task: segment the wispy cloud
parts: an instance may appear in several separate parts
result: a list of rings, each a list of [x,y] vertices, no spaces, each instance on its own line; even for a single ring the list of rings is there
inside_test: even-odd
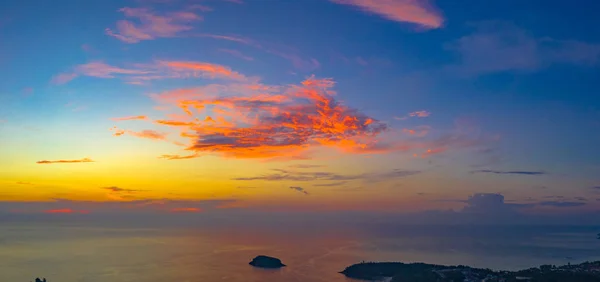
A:
[[[220,49],[217,51],[231,55],[235,57],[240,58],[247,61],[252,61],[255,59],[252,57],[248,56],[237,50],[227,49]]]
[[[402,132],[416,137],[423,137],[427,135],[431,129],[431,128],[432,127],[423,125],[424,126],[418,126],[414,128],[409,129],[407,128],[402,129]]]
[[[546,172],[538,171],[508,171],[488,170],[474,170],[476,171],[472,171],[472,173],[482,173],[501,174],[507,174],[526,175],[542,175],[547,174]]]
[[[127,7],[119,9],[119,12],[122,12],[126,18],[133,20],[121,20],[117,22],[115,30],[109,28],[105,29],[105,33],[127,43],[136,43],[145,40],[149,40],[153,39],[179,36],[183,32],[193,29],[192,23],[201,21],[202,17],[192,12],[188,11],[169,12],[160,15],[150,9],[144,8],[132,8]]]
[[[131,200],[137,198],[136,194],[143,191],[144,190],[128,189],[115,186],[111,186],[109,187],[104,187],[100,188],[108,191],[107,197],[112,200],[122,201]]]
[[[169,79],[201,78],[214,79],[221,79],[241,81],[246,81],[255,80],[255,78],[249,78],[238,72],[232,70],[228,67],[216,64],[206,62],[184,61],[174,61],[158,60],[148,64],[135,64],[131,67],[120,67],[107,64],[101,61],[93,61],[73,67],[73,78],[80,76],[84,76],[108,79],[119,78],[130,84],[144,84],[151,81]],[[63,80],[64,84],[69,80]]]
[[[243,75],[237,72],[233,71],[229,68],[221,65],[203,62],[183,61],[160,61],[159,64],[166,67],[176,71],[190,71],[199,74],[195,76],[209,77],[212,78],[225,78],[244,81],[249,79]]]
[[[430,5],[428,0],[344,0],[329,0],[335,3],[353,6],[365,12],[376,15],[394,21],[415,24],[423,28],[430,29],[438,28],[442,26],[444,21],[443,17]]]
[[[74,210],[67,208],[63,208],[65,209],[57,209],[45,210],[44,213],[49,214],[88,214],[89,212],[90,211],[82,210]]]
[[[95,162],[91,159],[87,158],[82,158],[84,159],[74,160],[43,160],[35,162],[38,164],[47,164],[66,163],[86,163]]]
[[[125,134],[140,138],[143,138],[157,140],[166,140],[167,133],[164,133],[152,130],[143,130],[138,132],[129,130],[123,130],[116,128],[115,128],[110,129],[115,131],[114,136],[121,136]]]
[[[600,44],[589,43],[572,40],[563,40],[548,38],[537,38],[525,30],[509,22],[495,21],[487,21],[475,25],[475,30],[472,34],[464,36],[457,40],[447,45],[448,49],[456,51],[461,56],[461,61],[458,65],[449,66],[447,71],[461,75],[468,76],[482,75],[499,72],[512,71],[531,72],[553,64],[563,64],[594,65],[600,63]]]
[[[290,62],[295,69],[306,71],[313,71],[321,67],[321,65],[319,61],[313,58],[308,58],[299,54],[299,53],[294,47],[266,42],[260,42],[247,38],[230,35],[208,34],[197,34],[196,37],[203,37],[234,42],[249,46],[284,59]]]
[[[558,208],[565,207],[577,207],[586,205],[587,204],[583,202],[563,201],[546,201],[538,203],[538,205],[543,206],[560,207]]]
[[[328,187],[339,186],[343,185],[347,183],[346,181],[341,181],[339,182],[335,182],[320,184],[313,184],[313,186],[320,187]]]
[[[429,117],[431,114],[432,113],[424,110],[420,110],[422,111],[417,111],[409,113],[405,116],[399,117],[394,117],[394,119],[399,120],[404,120],[415,117],[418,118],[422,118]]]
[[[57,75],[52,78],[51,83],[57,85],[61,85],[69,82],[74,79],[78,76],[76,73],[62,73]]]
[[[113,78],[117,75],[136,75],[147,74],[151,72],[149,70],[131,69],[122,68],[109,65],[101,61],[93,61],[88,63],[80,65],[75,68],[75,71],[79,74],[92,77],[105,78]]]
[[[422,118],[424,117],[428,117],[432,114],[430,112],[423,110],[421,111],[417,111],[410,113],[409,114],[410,117],[418,117]]]
[[[183,208],[180,207],[176,208],[172,208],[170,211],[174,213],[195,213],[202,212],[202,209],[195,207],[185,207]]]
[[[190,159],[197,158],[201,156],[197,154],[185,155],[170,155],[166,154],[159,157],[160,158],[170,160],[175,160]]]
[[[340,174],[329,172],[292,171],[287,170],[277,169],[275,173],[266,174],[250,177],[243,177],[233,178],[233,180],[244,181],[253,181],[257,180],[268,181],[339,181],[362,180],[367,180],[373,182],[410,176],[420,174],[421,171],[397,169],[385,172],[378,172],[355,174]]]
[[[137,192],[141,190],[129,189],[122,188],[115,186],[111,186],[109,187],[102,187],[102,189],[108,190],[114,192]]]
[[[309,192],[304,189],[304,188],[296,186],[290,186],[289,188],[296,191],[300,192],[306,195],[309,195]]]
[[[304,169],[317,168],[324,167],[324,165],[306,164],[297,164],[295,165],[291,165],[288,167],[293,168]]]
[[[148,117],[144,115],[141,115],[137,116],[131,116],[125,117],[113,118],[110,120],[116,121],[120,121],[137,120],[147,120],[148,118]]]
[[[0,201],[0,213],[6,212],[19,211],[18,213],[22,213],[37,214],[41,213],[52,214],[83,214],[92,213],[96,214],[109,213],[122,214],[126,212],[138,211],[165,213],[180,212],[194,212],[225,208],[227,204],[237,201],[232,199],[185,200],[165,199],[167,198],[155,199],[132,199],[112,198],[107,201],[83,201],[63,199],[53,199],[52,201],[34,202],[12,202]]]

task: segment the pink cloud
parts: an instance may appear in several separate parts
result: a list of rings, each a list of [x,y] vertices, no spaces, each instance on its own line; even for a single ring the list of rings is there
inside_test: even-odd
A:
[[[109,65],[100,61],[93,61],[74,67],[73,73],[57,75],[53,80],[53,83],[65,83],[77,76],[87,76],[101,78],[118,78],[123,79],[126,83],[142,85],[154,80],[196,78],[225,79],[243,81],[255,80],[258,78],[249,78],[238,72],[232,70],[228,67],[221,65],[204,62],[184,61],[158,61],[148,64],[135,64],[130,68],[126,68]]]
[[[61,85],[69,82],[74,79],[78,76],[76,73],[62,73],[57,75],[52,78],[51,83],[57,85]]]
[[[421,118],[428,117],[432,114],[430,112],[423,110],[421,111],[417,111],[410,113],[409,114],[410,117],[419,117]]]
[[[182,32],[187,31],[192,29],[191,23],[201,21],[202,17],[192,12],[186,11],[172,12],[162,15],[158,15],[149,9],[143,8],[130,8],[126,7],[119,10],[128,18],[136,19],[137,23],[127,20],[121,20],[117,22],[115,31],[109,28],[105,29],[105,33],[127,43],[136,43],[140,41],[164,37],[173,37],[177,36]]]
[[[29,96],[33,94],[34,90],[32,87],[27,87],[22,90],[24,96]]]
[[[149,71],[133,69],[128,69],[112,66],[100,61],[94,61],[89,63],[77,66],[76,69],[77,72],[83,75],[102,78],[114,78],[116,74],[122,75],[145,74],[149,73]]]
[[[431,29],[440,28],[443,24],[444,20],[440,14],[428,3],[428,0],[329,0],[338,4],[353,6],[365,12],[379,16],[393,21],[410,23],[415,24],[424,28]]]

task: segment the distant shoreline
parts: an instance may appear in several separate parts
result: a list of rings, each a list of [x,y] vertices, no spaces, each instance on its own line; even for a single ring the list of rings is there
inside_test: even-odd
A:
[[[561,266],[549,265],[543,265],[536,267],[515,271],[497,271],[489,269],[477,268],[463,265],[451,266],[422,263],[380,262],[363,262],[349,266],[340,273],[350,278],[364,280],[389,281],[393,282],[408,281],[430,282],[445,281],[479,281],[504,281],[508,282],[517,281],[560,281],[567,282],[571,281],[576,282],[600,282],[600,261],[586,262],[578,264],[569,264]]]

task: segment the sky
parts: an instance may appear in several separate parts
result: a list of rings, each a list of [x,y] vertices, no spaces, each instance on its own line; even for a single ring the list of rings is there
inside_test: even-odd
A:
[[[595,215],[600,211],[600,120],[600,34],[592,28],[600,25],[596,1],[554,1],[328,0],[282,1],[245,0],[29,1],[3,1],[0,6],[0,143],[0,213],[7,215],[90,216],[97,214],[188,214],[268,212],[324,214],[328,212],[406,214],[474,214],[556,216],[575,214]]]

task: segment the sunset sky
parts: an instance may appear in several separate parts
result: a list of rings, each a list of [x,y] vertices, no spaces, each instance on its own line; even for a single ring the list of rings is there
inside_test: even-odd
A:
[[[452,209],[465,212],[478,209],[517,210],[528,214],[589,213],[600,211],[600,39],[597,1],[353,0],[310,0],[302,1],[244,0],[32,1],[2,1],[0,11],[0,213],[54,214],[120,212],[202,213],[212,210],[311,211],[377,211],[407,213]]]

